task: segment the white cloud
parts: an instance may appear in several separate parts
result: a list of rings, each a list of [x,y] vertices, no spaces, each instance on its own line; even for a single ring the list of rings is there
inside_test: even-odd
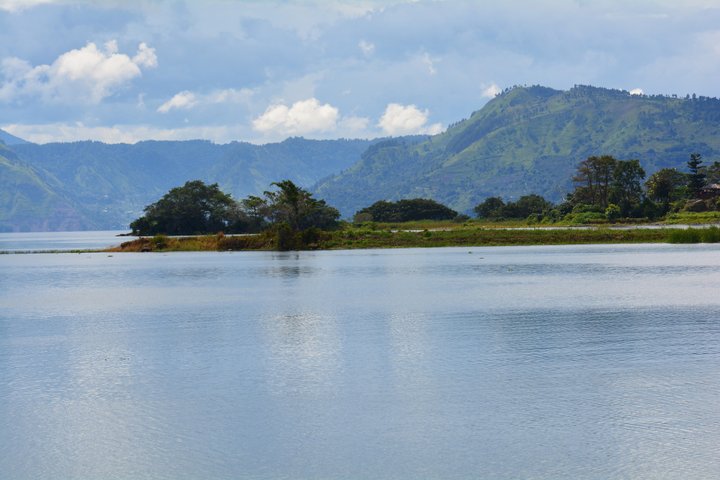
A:
[[[361,40],[358,44],[358,46],[362,52],[364,56],[369,57],[374,53],[375,49],[375,45],[372,43],[365,40]]]
[[[641,96],[644,95],[644,91],[640,88],[631,89],[629,93],[632,95],[637,95]]]
[[[196,96],[192,92],[188,91],[182,91],[173,96],[171,99],[161,105],[157,110],[158,112],[162,113],[166,113],[173,109],[189,109],[196,105],[197,101]]]
[[[493,83],[482,91],[482,97],[489,98],[493,98],[499,94],[500,94],[502,90],[501,89],[497,84]]]
[[[426,52],[422,55],[421,59],[422,63],[426,66],[430,75],[434,75],[438,72],[437,71],[434,64],[435,60]]]
[[[389,103],[378,124],[382,129],[385,134],[392,136],[414,134],[436,134],[442,132],[442,125],[438,123],[426,126],[429,114],[428,110],[421,111],[414,105],[409,105],[405,106],[397,103]]]
[[[66,142],[92,140],[113,144],[122,143],[135,143],[146,140],[179,140],[206,139],[219,143],[225,143],[242,138],[244,127],[239,125],[207,126],[198,125],[179,128],[163,128],[145,125],[86,126],[82,123],[51,123],[49,124],[12,124],[0,126],[2,130],[34,143]]]
[[[56,3],[56,0],[0,0],[0,10],[3,10],[11,12],[15,12],[27,9],[39,5],[52,3]]]
[[[242,88],[244,89],[228,89],[216,90],[206,94],[197,94],[186,90],[178,93],[159,107],[157,111],[161,113],[167,113],[171,110],[176,109],[191,109],[199,105],[220,104],[229,104],[248,103],[255,92],[250,89]]]
[[[117,41],[110,41],[105,44],[103,49],[99,49],[96,44],[91,42],[79,49],[74,49],[61,55],[51,65],[40,65],[33,67],[23,60],[15,58],[7,58],[2,61],[2,72],[4,80],[0,87],[0,101],[11,101],[23,96],[34,97],[39,96],[45,100],[66,103],[76,102],[96,104],[116,92],[135,78],[142,75],[141,67],[150,68],[157,66],[157,58],[154,50],[143,43],[139,45],[137,53],[134,57],[119,53]]]
[[[346,137],[368,136],[367,130],[370,123],[370,119],[366,117],[351,116],[342,118],[339,123],[338,128],[342,135]]]
[[[283,104],[272,105],[260,116],[252,121],[253,129],[263,134],[282,135],[301,135],[334,130],[338,124],[339,110],[329,104],[321,104],[315,97],[296,102],[289,107]]]

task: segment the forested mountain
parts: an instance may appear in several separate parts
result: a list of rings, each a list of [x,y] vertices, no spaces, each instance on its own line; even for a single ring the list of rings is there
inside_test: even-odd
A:
[[[271,182],[289,178],[305,188],[327,176],[347,168],[359,159],[361,154],[373,142],[365,140],[332,140],[320,141],[292,138],[283,142],[261,146],[236,142],[220,145],[205,141],[156,141],[111,145],[98,142],[59,143],[40,145],[28,143],[2,147],[3,162],[0,172],[0,191],[2,195],[0,206],[0,231],[29,230],[106,229],[127,229],[129,222],[142,214],[143,207],[153,202],[171,188],[197,178],[209,183],[217,182],[223,190],[238,198],[261,193]]]
[[[207,141],[148,141],[135,144],[109,145],[97,142],[83,142],[36,145],[4,133],[0,145],[0,231],[124,228],[142,213],[142,208],[158,199],[170,189],[195,179],[215,183],[238,199],[262,192],[272,182],[288,179],[311,191],[347,217],[379,200],[397,200],[405,198],[431,198],[465,214],[485,198],[498,195],[509,201],[533,192],[556,202],[572,189],[571,179],[579,162],[593,155],[611,155],[618,159],[638,159],[648,175],[665,166],[684,170],[690,153],[699,152],[708,164],[720,159],[720,100],[712,98],[632,95],[625,91],[579,86],[565,92],[537,86],[509,88],[467,119],[453,125],[440,135],[407,137],[379,140],[334,140],[316,141],[296,138],[261,146],[235,142],[221,146]]]
[[[338,208],[346,217],[376,201],[421,197],[434,199],[462,212],[468,212],[486,197],[499,196],[511,200],[528,193],[536,193],[557,202],[572,189],[571,179],[579,162],[592,155],[612,155],[619,159],[638,159],[649,175],[659,168],[674,167],[683,170],[691,152],[700,152],[709,163],[720,157],[720,100],[706,97],[677,97],[633,95],[623,91],[581,86],[565,91],[536,86],[509,88],[467,119],[450,126],[446,132],[420,141],[389,140],[370,147],[353,167],[314,186],[315,195]]]
[[[72,230],[97,228],[101,225],[95,224],[80,211],[83,210],[61,194],[62,189],[58,182],[53,182],[51,176],[45,175],[18,158],[16,154],[0,142],[0,231],[26,230],[30,231]]]

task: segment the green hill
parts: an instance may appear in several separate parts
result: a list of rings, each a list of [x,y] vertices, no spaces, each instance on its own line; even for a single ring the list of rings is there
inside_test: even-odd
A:
[[[251,194],[259,194],[274,181],[289,179],[306,188],[323,178],[346,168],[354,163],[372,142],[365,140],[330,140],[320,141],[292,138],[283,142],[259,146],[246,143],[215,144],[208,141],[148,141],[131,145],[125,144],[110,145],[98,142],[81,142],[38,145],[29,143],[13,145],[14,158],[13,169],[0,169],[0,188],[6,197],[20,194],[17,177],[21,168],[28,182],[42,186],[45,196],[35,196],[23,215],[16,215],[17,208],[7,203],[0,204],[0,218],[4,219],[4,230],[63,230],[79,228],[127,229],[129,222],[141,215],[143,207],[155,201],[171,188],[195,179],[219,184],[222,189],[239,199]]]
[[[342,173],[320,182],[313,189],[317,196],[338,207],[346,217],[380,199],[389,200],[422,197],[435,199],[459,211],[468,212],[487,196],[499,196],[511,200],[528,193],[537,193],[557,202],[571,189],[571,178],[578,163],[591,155],[608,154],[620,159],[638,159],[649,174],[662,167],[683,168],[691,152],[700,152],[707,161],[716,160],[720,152],[720,100],[706,97],[692,98],[632,95],[624,91],[581,86],[565,91],[536,86],[513,88],[505,91],[467,119],[450,126],[444,133],[418,141],[391,140],[374,145],[363,154],[361,161]]]

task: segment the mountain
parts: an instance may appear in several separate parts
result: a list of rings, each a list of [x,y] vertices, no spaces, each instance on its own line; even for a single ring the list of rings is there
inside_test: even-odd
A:
[[[712,98],[631,95],[627,92],[586,86],[577,86],[567,92],[534,86],[509,88],[466,119],[452,125],[445,132],[420,141],[390,140],[372,145],[352,167],[315,185],[313,191],[347,216],[376,201],[420,197],[435,199],[458,211],[469,212],[481,201],[490,196],[500,196],[507,200],[531,193],[537,193],[556,202],[572,189],[571,179],[579,162],[592,155],[608,154],[620,159],[638,159],[649,174],[662,167],[675,167],[683,170],[691,152],[700,152],[706,160],[716,159],[720,153],[720,100]]]
[[[24,144],[28,142],[18,137],[12,135],[8,133],[1,129],[0,130],[0,143],[11,146],[11,145]]]
[[[48,176],[19,159],[15,153],[0,142],[0,232],[13,231],[41,231],[94,229],[100,226],[88,218],[74,202],[60,193],[57,184],[53,185],[46,180]]]
[[[321,141],[292,138],[283,142],[258,146],[246,143],[215,144],[208,141],[148,141],[131,145],[94,142],[57,143],[41,145],[29,143],[3,147],[5,166],[0,172],[0,190],[8,199],[33,186],[44,195],[32,197],[32,207],[19,214],[16,204],[7,200],[0,204],[1,229],[7,230],[126,229],[129,222],[141,215],[143,207],[158,199],[171,188],[195,179],[219,184],[222,189],[239,199],[251,194],[258,194],[269,187],[271,182],[290,179],[306,188],[325,177],[347,168],[358,160],[360,156],[373,142],[366,140],[329,140]]]

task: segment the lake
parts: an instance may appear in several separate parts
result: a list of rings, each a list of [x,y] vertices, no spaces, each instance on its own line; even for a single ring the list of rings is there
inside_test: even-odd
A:
[[[720,477],[720,245],[599,245],[593,246],[413,249],[284,253],[249,252],[146,254],[69,254],[0,255],[0,473],[11,479],[237,479],[714,479]]]

